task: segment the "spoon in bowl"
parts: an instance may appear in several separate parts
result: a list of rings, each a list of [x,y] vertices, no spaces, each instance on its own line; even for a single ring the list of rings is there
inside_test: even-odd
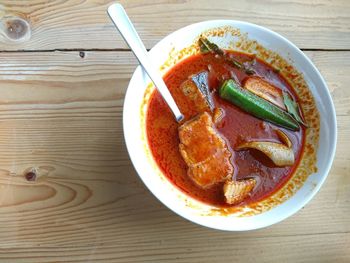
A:
[[[150,60],[145,47],[134,27],[121,4],[117,3],[110,5],[107,12],[114,24],[117,28],[124,39],[131,49],[141,65],[155,85],[176,118],[177,122],[180,122],[184,118],[167,87],[159,73],[153,65]]]

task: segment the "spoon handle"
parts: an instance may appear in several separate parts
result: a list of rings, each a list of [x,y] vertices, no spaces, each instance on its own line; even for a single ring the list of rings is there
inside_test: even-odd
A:
[[[162,78],[149,59],[146,48],[145,47],[134,27],[121,4],[116,3],[109,6],[108,13],[111,19],[120,32],[124,39],[131,49],[141,65],[155,85],[170,108],[174,115],[177,121],[180,122],[184,118],[174,100]]]

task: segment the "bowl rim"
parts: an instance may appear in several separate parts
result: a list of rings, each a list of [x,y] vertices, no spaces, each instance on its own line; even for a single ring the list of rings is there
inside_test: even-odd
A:
[[[136,72],[142,70],[140,65],[137,66],[129,82],[127,91],[126,92],[123,107],[123,130],[126,147],[132,163],[138,175],[151,193],[168,208],[180,216],[190,221],[203,226],[213,229],[229,231],[245,231],[259,229],[273,225],[293,215],[306,205],[316,194],[321,188],[329,174],[335,156],[337,141],[337,125],[336,114],[334,104],[329,91],[328,85],[319,71],[309,58],[294,44],[286,38],[279,34],[265,27],[248,22],[236,20],[208,20],[191,24],[176,30],[161,39],[151,48],[150,52],[157,49],[161,42],[171,37],[181,31],[186,31],[199,26],[203,26],[204,29],[218,27],[214,25],[210,27],[210,24],[221,24],[221,26],[233,26],[239,28],[243,26],[251,27],[272,35],[288,45],[290,49],[291,49],[304,59],[311,68],[326,89],[323,95],[325,95],[330,104],[330,108],[332,121],[329,125],[333,130],[334,135],[329,137],[332,141],[329,143],[332,144],[329,155],[329,160],[326,167],[316,185],[308,196],[304,198],[290,209],[282,214],[277,215],[272,222],[259,223],[252,226],[242,227],[238,229],[232,228],[229,229],[215,225],[204,224],[203,222],[199,222],[187,215],[182,213],[164,201],[160,195],[156,191],[152,191],[137,164],[137,157],[133,155],[130,143],[131,138],[129,136],[127,130],[127,121],[124,112],[128,110],[128,106],[130,94],[130,87]]]

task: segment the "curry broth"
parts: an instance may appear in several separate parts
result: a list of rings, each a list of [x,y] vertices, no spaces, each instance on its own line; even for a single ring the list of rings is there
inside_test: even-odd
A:
[[[231,160],[235,168],[234,179],[253,177],[257,179],[257,185],[248,197],[239,205],[248,204],[258,201],[272,194],[283,186],[291,176],[298,165],[303,146],[305,131],[302,127],[299,131],[293,132],[256,118],[220,98],[216,91],[224,80],[235,77],[241,82],[248,76],[245,72],[229,64],[219,57],[212,53],[194,55],[180,62],[170,69],[164,77],[165,82],[173,96],[187,118],[194,117],[194,113],[191,109],[191,105],[187,105],[179,88],[182,83],[192,75],[204,70],[209,71],[209,87],[212,93],[213,100],[216,108],[222,108],[226,114],[216,126],[218,131],[225,137],[232,152]],[[178,124],[158,91],[154,90],[148,103],[146,122],[146,127],[148,143],[153,156],[160,169],[170,181],[184,192],[196,199],[215,206],[223,207],[230,206],[224,201],[223,183],[204,190],[197,186],[187,175],[187,166],[179,151]],[[280,142],[274,129],[280,129],[288,135],[292,143],[296,161],[292,167],[277,167],[263,154],[255,150],[239,151],[233,151],[240,142],[254,140]],[[230,51],[227,54],[242,62],[255,60],[252,68],[256,74],[283,90],[288,90],[297,101],[296,96],[288,82],[273,68],[255,57],[241,53]]]

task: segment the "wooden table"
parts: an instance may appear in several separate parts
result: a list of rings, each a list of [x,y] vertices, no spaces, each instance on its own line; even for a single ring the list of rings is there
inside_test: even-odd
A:
[[[0,42],[0,261],[5,262],[259,262],[350,262],[350,2],[346,0],[330,1],[326,0],[262,1],[121,1],[124,5],[146,45],[149,49],[163,37],[176,29],[195,22],[212,19],[234,19],[248,21],[265,26],[283,35],[299,46],[316,65],[327,81],[336,107],[339,133],[336,156],[330,175],[319,193],[305,208],[285,221],[265,229],[243,233],[230,233],[208,229],[189,222],[176,215],[159,202],[143,185],[132,166],[125,147],[122,128],[122,106],[126,87],[137,62],[108,19],[106,9],[111,1],[43,1],[39,0],[23,1],[3,0],[0,4],[1,31]],[[35,168],[39,176],[33,181],[27,181],[24,175]]]

